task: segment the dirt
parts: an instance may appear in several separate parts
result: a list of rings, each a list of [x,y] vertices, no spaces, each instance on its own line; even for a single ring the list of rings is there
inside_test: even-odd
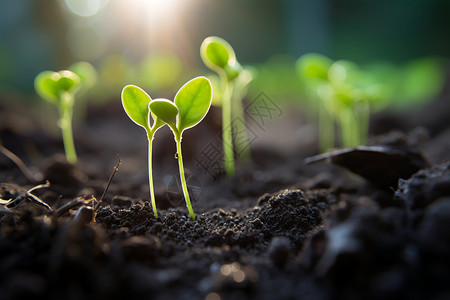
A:
[[[273,150],[270,138],[259,133],[259,140],[252,144],[252,160],[239,162],[235,177],[231,178],[202,169],[196,161],[207,143],[220,137],[219,111],[213,110],[193,133],[185,132],[183,147],[196,216],[196,221],[190,219],[177,187],[177,164],[173,157],[175,147],[169,130],[161,130],[155,140],[154,165],[158,217],[154,217],[148,194],[145,133],[124,116],[119,101],[89,110],[86,121],[75,126],[75,138],[80,161],[74,165],[66,163],[58,133],[48,132],[37,116],[19,106],[12,106],[3,101],[0,137],[3,146],[23,160],[32,175],[26,174],[3,151],[0,155],[0,194],[2,199],[16,201],[0,207],[0,299],[322,299],[445,299],[450,297],[450,156],[447,142],[450,138],[449,120],[424,119],[424,124],[410,122],[414,112],[399,117],[396,121],[401,128],[373,138],[366,148],[343,149],[305,164],[305,158],[315,155],[317,151],[308,139],[291,137],[293,149]],[[99,208],[95,211],[118,159],[122,161]],[[450,93],[444,91],[436,107],[432,102],[423,112],[447,104]],[[381,115],[372,125],[375,130],[386,124]],[[426,127],[414,130],[417,124]]]

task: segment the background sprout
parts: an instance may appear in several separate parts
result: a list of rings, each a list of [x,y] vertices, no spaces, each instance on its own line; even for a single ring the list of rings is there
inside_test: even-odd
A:
[[[37,75],[34,82],[35,90],[40,97],[58,106],[60,117],[58,123],[62,130],[62,135],[67,161],[74,164],[77,160],[77,157],[73,139],[72,128],[72,122],[74,99],[74,95],[80,86],[81,81],[79,76],[72,72],[67,70],[57,72],[49,71],[43,71]]]
[[[305,91],[308,97],[313,100],[312,106],[315,107],[318,113],[319,149],[323,152],[334,147],[335,142],[334,135],[334,124],[333,117],[327,108],[330,104],[330,95],[331,91],[329,83],[328,72],[333,62],[328,58],[320,54],[312,53],[308,53],[299,58],[296,63],[296,70],[301,80],[305,85]]]
[[[154,121],[152,125],[151,125],[149,104],[152,100],[150,96],[144,91],[138,87],[133,85],[128,85],[123,88],[121,96],[123,108],[132,121],[144,128],[147,134],[148,142],[148,172],[150,197],[153,210],[155,217],[157,217],[156,201],[155,201],[153,181],[152,170],[152,145],[154,134],[164,123],[157,118],[152,114]]]
[[[97,72],[95,68],[89,63],[84,61],[80,62],[77,62],[69,66],[68,70],[72,71],[74,73],[80,77],[81,83],[80,88],[78,92],[79,95],[84,93],[95,85],[97,78]]]
[[[246,134],[245,122],[242,104],[242,98],[246,93],[248,84],[252,79],[252,75],[250,71],[244,69],[238,62],[234,51],[230,44],[223,39],[215,36],[212,36],[205,39],[202,43],[200,49],[201,57],[206,66],[217,73],[220,78],[220,86],[222,113],[222,127],[223,145],[225,161],[225,168],[227,175],[231,176],[235,173],[234,159],[233,132],[243,133]],[[236,152],[245,157],[249,158],[249,147],[247,135],[240,143],[235,143],[239,148]],[[232,123],[233,117],[242,121]]]
[[[97,81],[97,72],[95,68],[88,62],[83,61],[81,62],[77,62],[69,66],[68,70],[72,71],[74,73],[80,77],[81,83],[80,87],[77,91],[77,104],[75,112],[74,112],[78,119],[83,119],[85,118],[87,103],[87,97],[84,97],[87,91],[94,87],[94,86]]]
[[[333,112],[341,134],[341,142],[344,147],[348,147],[360,145],[365,143],[367,139],[369,130],[369,121],[372,104],[379,102],[384,102],[388,94],[383,84],[378,81],[376,77],[360,68],[352,62],[341,60],[334,63],[329,70],[329,78],[332,89],[332,101],[329,107]]]
[[[157,119],[161,120],[169,126],[173,132],[177,148],[177,155],[178,159],[180,176],[183,192],[188,210],[192,220],[195,220],[195,215],[191,203],[185,178],[181,145],[182,135],[185,130],[193,127],[199,123],[206,115],[211,105],[212,97],[212,86],[210,81],[205,77],[196,77],[188,82],[180,88],[175,97],[174,103],[166,99],[156,99],[150,102],[150,109]]]

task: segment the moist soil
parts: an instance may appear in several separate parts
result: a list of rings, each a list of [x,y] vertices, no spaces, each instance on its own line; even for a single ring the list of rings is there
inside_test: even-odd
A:
[[[300,118],[285,112],[285,117],[271,123],[271,127],[285,132],[276,138],[260,128],[252,131],[257,137],[251,145],[251,160],[238,159],[236,175],[231,178],[203,166],[198,162],[209,143],[220,138],[220,111],[213,109],[199,126],[185,133],[182,146],[196,219],[191,221],[180,192],[173,138],[166,128],[157,133],[154,143],[154,172],[158,217],[154,216],[148,194],[146,141],[144,132],[126,117],[117,98],[105,105],[92,107],[73,128],[80,161],[73,165],[66,163],[58,132],[23,105],[11,105],[16,99],[1,99],[0,195],[3,200],[0,210],[0,299],[449,299],[450,295],[450,152],[449,92],[448,87],[438,99],[417,111],[392,116],[385,114],[373,116],[372,138],[365,147],[341,150],[317,157],[316,142]],[[293,126],[304,128],[299,135],[283,131]],[[11,153],[20,158],[27,167],[18,166]]]

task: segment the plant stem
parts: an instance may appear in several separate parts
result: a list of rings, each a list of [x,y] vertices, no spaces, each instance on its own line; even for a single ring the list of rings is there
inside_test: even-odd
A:
[[[185,178],[183,162],[182,156],[181,143],[181,138],[180,134],[175,136],[177,147],[177,151],[179,168],[180,176],[183,192],[188,210],[192,220],[195,220],[195,216],[191,203],[187,186]]]
[[[229,85],[226,78],[222,78],[222,83],[224,87],[223,93],[222,114],[222,139],[224,152],[225,168],[226,172],[228,176],[233,176],[235,172],[234,159],[234,155],[232,135],[231,116],[231,101],[232,89]]]
[[[59,125],[61,126],[63,142],[65,150],[66,158],[69,163],[76,163],[77,159],[76,151],[75,149],[72,131],[73,95],[66,92],[61,94],[60,115]]]
[[[148,140],[148,172],[149,186],[149,190],[151,201],[152,208],[154,213],[154,216],[157,217],[157,211],[155,198],[152,171],[152,151],[153,133],[149,132],[147,132]]]
[[[352,117],[352,113],[350,108],[343,108],[339,115],[339,119],[341,138],[341,143],[343,147],[350,147],[354,146],[353,138]]]

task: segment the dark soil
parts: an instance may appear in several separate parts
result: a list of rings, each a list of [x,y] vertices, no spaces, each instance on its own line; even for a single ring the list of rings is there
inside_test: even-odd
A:
[[[220,126],[217,122],[218,111],[212,110],[201,125],[185,135],[183,143],[197,220],[190,219],[177,187],[177,164],[173,157],[175,147],[169,130],[161,130],[155,140],[154,173],[159,217],[154,217],[148,198],[145,133],[125,117],[117,99],[105,106],[90,109],[83,124],[76,124],[74,133],[80,160],[76,165],[66,164],[58,132],[49,133],[36,116],[3,101],[1,110],[0,137],[3,146],[22,159],[29,169],[29,175],[19,168],[3,150],[0,154],[0,193],[3,200],[17,199],[0,207],[0,299],[384,299],[450,299],[450,188],[450,123],[446,114],[442,114],[443,105],[449,111],[449,91],[445,91],[440,98],[417,113],[412,112],[397,118],[398,130],[376,137],[365,147],[336,152],[309,160],[313,164],[305,164],[304,159],[317,153],[310,139],[291,137],[293,147],[269,147],[274,143],[270,136],[261,136],[252,147],[252,160],[239,163],[235,177],[213,176],[194,162],[206,144],[220,136]],[[120,157],[122,162],[98,210],[94,210]],[[441,119],[417,118],[420,114],[433,114],[433,107],[439,107]],[[379,115],[372,124],[375,131],[388,121]],[[51,184],[26,193],[29,189],[47,181]],[[417,125],[424,125],[425,129],[412,130]],[[430,135],[424,142],[424,132]],[[273,122],[290,122],[282,119]]]

